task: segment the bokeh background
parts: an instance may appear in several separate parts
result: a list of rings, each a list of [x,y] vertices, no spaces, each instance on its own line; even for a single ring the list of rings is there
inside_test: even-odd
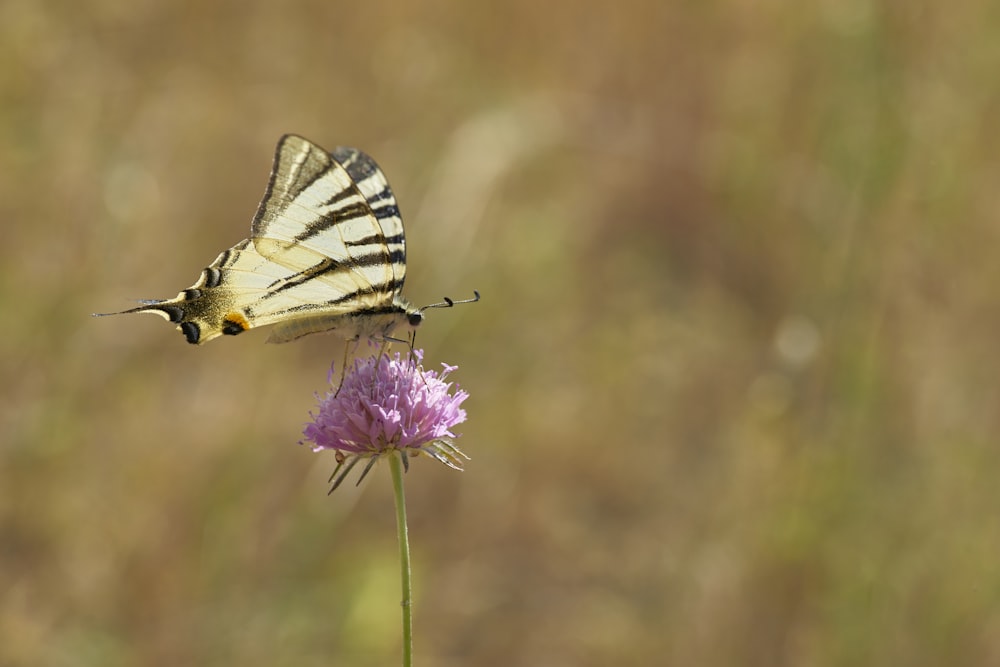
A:
[[[1000,84],[1000,15],[990,3],[668,1],[211,2],[4,0],[0,3],[0,371],[0,665],[385,665],[399,662],[399,592],[389,471],[380,465],[361,486],[325,495],[334,460],[296,443],[342,345],[326,336],[270,347],[263,331],[194,348],[157,317],[90,318],[188,287],[219,251],[246,237],[280,134],[295,131],[325,146],[356,145],[374,155],[389,176],[407,223],[410,265],[406,293],[417,305],[482,291],[480,304],[432,313],[418,340],[430,362],[459,364],[455,378],[471,395],[461,445],[473,458],[462,474],[421,458],[407,476],[415,575],[416,659],[423,665],[1000,665],[1000,260]]]

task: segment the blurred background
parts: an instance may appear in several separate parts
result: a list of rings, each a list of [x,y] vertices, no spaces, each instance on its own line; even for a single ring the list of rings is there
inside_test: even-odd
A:
[[[377,158],[395,190],[409,234],[408,296],[416,305],[483,292],[480,304],[431,313],[417,341],[431,364],[458,364],[454,377],[471,395],[460,445],[473,457],[463,474],[419,458],[406,477],[414,554],[416,665],[1000,665],[1000,376],[999,13],[977,2],[580,2],[214,2],[3,0],[0,4],[0,319],[0,665],[388,665],[400,660],[398,572],[388,467],[379,465],[361,486],[325,495],[334,457],[296,444],[342,344],[322,335],[284,346],[264,345],[265,330],[195,348],[155,316],[92,319],[89,314],[129,308],[137,298],[173,297],[222,251],[247,236],[281,133],[298,132],[325,147],[356,145]]]

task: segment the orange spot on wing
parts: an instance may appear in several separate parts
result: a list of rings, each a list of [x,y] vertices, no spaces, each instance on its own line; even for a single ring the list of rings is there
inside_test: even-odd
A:
[[[237,312],[233,312],[228,314],[224,317],[224,321],[226,328],[235,331],[237,329],[244,331],[250,329],[250,323],[242,313]]]

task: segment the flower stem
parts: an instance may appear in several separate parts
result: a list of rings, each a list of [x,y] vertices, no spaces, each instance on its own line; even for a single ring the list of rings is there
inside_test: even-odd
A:
[[[400,559],[402,590],[403,660],[403,667],[412,667],[412,611],[411,600],[412,596],[410,559],[403,479],[402,465],[400,457],[393,454],[388,457],[389,459],[394,491]],[[402,452],[400,456],[406,456],[406,452]]]

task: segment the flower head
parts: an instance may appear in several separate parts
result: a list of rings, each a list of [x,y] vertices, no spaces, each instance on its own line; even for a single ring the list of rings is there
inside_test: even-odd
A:
[[[458,406],[469,396],[445,380],[457,367],[445,365],[441,373],[426,370],[421,366],[422,350],[417,350],[408,356],[380,354],[376,357],[359,358],[346,371],[340,387],[320,399],[318,410],[304,429],[305,440],[312,442],[314,451],[329,449],[337,451],[339,464],[334,476],[347,464],[346,468],[337,478],[331,491],[337,487],[360,459],[369,458],[369,463],[361,476],[362,480],[377,458],[385,454],[401,454],[404,465],[408,465],[408,456],[423,452],[452,468],[462,470],[462,459],[468,459],[452,442],[457,436],[451,429],[466,419],[466,412]],[[331,366],[329,378],[332,385],[334,370]]]

